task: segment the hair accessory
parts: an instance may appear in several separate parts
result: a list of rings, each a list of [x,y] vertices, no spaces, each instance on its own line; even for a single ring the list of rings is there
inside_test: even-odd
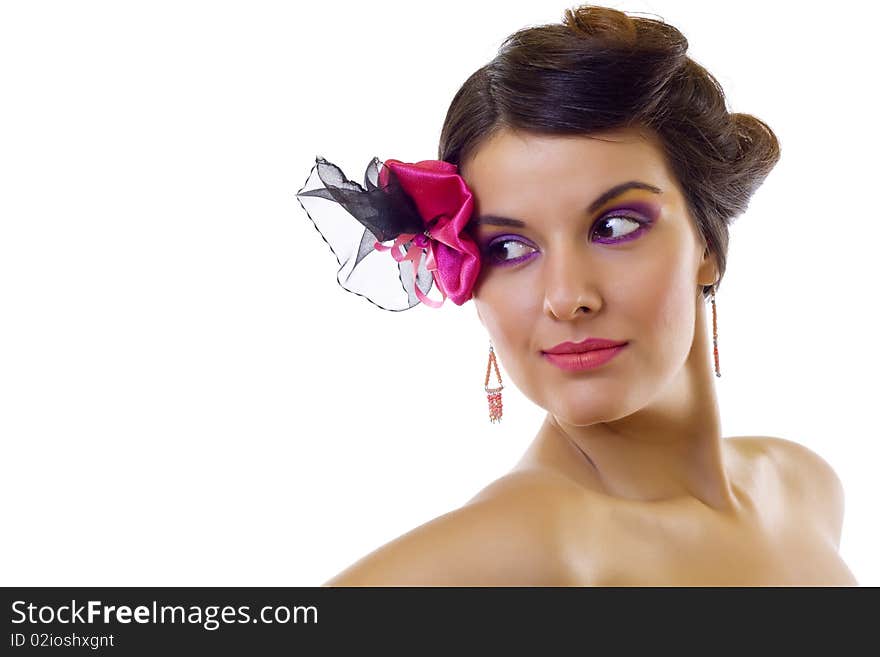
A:
[[[719,364],[718,342],[717,331],[717,320],[715,294],[715,284],[712,285],[711,292],[712,315],[713,331],[713,347],[715,372],[717,378],[721,376]]]
[[[374,157],[367,166],[363,187],[347,178],[338,166],[318,156],[305,185],[296,195],[306,213],[335,255],[340,266],[336,279],[345,290],[364,297],[384,310],[398,311],[409,309],[421,302],[436,308],[447,298],[459,306],[471,298],[473,286],[480,270],[480,249],[465,229],[473,210],[473,195],[457,172],[457,166],[441,160],[426,160],[409,164],[391,158],[383,162]],[[439,301],[426,296],[435,282],[442,297]],[[390,252],[391,259],[380,252]]]
[[[490,340],[489,347],[489,357],[484,385],[487,396],[489,407],[490,422],[495,423],[501,420],[503,411],[502,398],[501,392],[503,387],[499,370],[492,343]],[[488,384],[491,368],[494,367],[499,386],[491,389]]]

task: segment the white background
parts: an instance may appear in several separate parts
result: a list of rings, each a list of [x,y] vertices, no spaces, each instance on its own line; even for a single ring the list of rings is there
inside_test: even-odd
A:
[[[523,26],[560,21],[566,3],[546,1],[416,2],[153,2],[3,2],[0,13],[0,583],[7,585],[318,585],[373,549],[468,500],[478,489],[510,468],[533,437],[544,414],[510,385],[504,389],[504,422],[490,425],[483,386],[488,340],[471,303],[388,313],[337,286],[336,261],[294,198],[319,154],[359,181],[371,158],[435,159],[440,128],[450,101],[468,75],[491,58],[505,36]],[[775,435],[802,442],[831,462],[845,485],[847,504],[841,552],[861,584],[880,585],[878,494],[876,295],[878,247],[875,27],[880,16],[875,4],[740,2],[611,2],[616,8],[658,15],[687,35],[691,56],[717,76],[732,108],[765,119],[781,138],[782,159],[733,228],[727,275],[717,300],[722,378],[718,380],[725,435]]]

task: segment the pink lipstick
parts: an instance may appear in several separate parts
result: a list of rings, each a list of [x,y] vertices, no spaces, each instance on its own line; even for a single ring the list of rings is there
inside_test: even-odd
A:
[[[614,358],[626,346],[627,342],[608,340],[593,338],[589,338],[577,343],[567,342],[561,343],[550,349],[542,351],[542,355],[553,364],[565,370],[576,371],[597,368]]]

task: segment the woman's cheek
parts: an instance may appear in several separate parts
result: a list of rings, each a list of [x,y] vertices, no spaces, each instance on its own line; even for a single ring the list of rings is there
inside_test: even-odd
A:
[[[657,354],[674,368],[681,366],[687,358],[693,339],[695,312],[692,289],[683,276],[666,276],[663,287],[655,290],[656,295],[647,302],[645,313],[646,323],[654,326],[653,334],[656,345],[664,347]]]

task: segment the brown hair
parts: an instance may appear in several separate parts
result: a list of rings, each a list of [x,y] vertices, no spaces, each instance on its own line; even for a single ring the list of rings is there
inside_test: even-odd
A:
[[[747,209],[750,198],[781,157],[777,136],[763,121],[749,114],[728,112],[722,87],[708,71],[686,55],[688,40],[674,27],[659,20],[630,16],[615,9],[587,5],[565,10],[563,23],[524,28],[506,38],[494,59],[473,73],[454,96],[442,127],[438,158],[460,166],[491,134],[503,128],[541,134],[562,135],[586,134],[622,128],[649,128],[660,140],[672,173],[676,176],[701,236],[718,260],[719,284],[726,268],[730,221]],[[704,299],[712,286],[703,286]]]

